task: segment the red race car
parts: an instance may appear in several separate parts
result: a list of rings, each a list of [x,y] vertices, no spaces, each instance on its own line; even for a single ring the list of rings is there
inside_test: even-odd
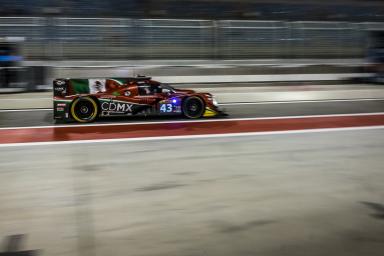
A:
[[[192,90],[186,90],[176,89],[167,84],[160,83],[151,79],[150,77],[138,76],[139,77],[121,78],[81,79],[56,79],[53,81],[54,95],[54,119],[67,120],[74,120],[78,122],[93,122],[97,117],[112,116],[151,115],[183,115],[188,118],[195,118],[215,116],[224,114],[219,108],[215,99],[210,93],[198,93]]]

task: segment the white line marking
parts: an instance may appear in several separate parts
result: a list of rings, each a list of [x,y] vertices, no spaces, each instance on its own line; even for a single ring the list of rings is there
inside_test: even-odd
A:
[[[340,117],[359,116],[384,115],[384,112],[371,112],[369,113],[363,113],[341,114],[333,114],[319,115],[285,116],[263,117],[239,118],[210,119],[189,120],[159,121],[138,122],[118,123],[110,123],[88,124],[84,124],[62,125],[36,126],[16,127],[4,127],[0,128],[0,130],[6,130],[29,129],[57,128],[69,128],[69,127],[73,128],[84,127],[113,126],[136,125],[140,125],[163,124],[188,123],[220,122],[237,121],[265,120],[287,119],[306,118]]]
[[[172,140],[195,139],[217,138],[234,137],[255,136],[278,135],[290,134],[311,133],[331,132],[346,131],[367,130],[384,129],[384,125],[379,126],[368,126],[354,127],[332,128],[310,129],[293,130],[285,131],[260,132],[238,133],[217,134],[199,135],[166,136],[151,137],[131,138],[109,139],[87,140],[59,141],[41,142],[16,143],[0,144],[0,148],[5,147],[35,146],[59,145],[72,144],[82,144],[105,143],[128,142],[155,141],[158,140]]]
[[[45,111],[53,111],[53,109],[51,108],[38,108],[34,109],[6,109],[0,110],[0,113],[9,112],[28,112]]]
[[[350,102],[371,101],[380,101],[384,100],[384,98],[362,98],[360,99],[339,99],[319,100],[305,100],[285,101],[270,101],[250,102],[244,102],[224,103],[219,103],[220,106],[243,105],[258,105],[277,104],[285,104],[306,103],[315,103],[320,102],[318,103],[335,102]]]
[[[54,100],[51,98],[0,98],[1,101],[33,101],[48,100]]]
[[[305,100],[283,101],[271,101],[249,102],[235,102],[223,103],[219,103],[219,106],[226,106],[247,105],[258,105],[279,104],[286,104],[307,103],[312,103],[341,102],[350,102],[371,101],[384,101],[384,98],[362,98],[360,99],[340,99],[318,100]],[[0,113],[5,112],[24,112],[45,111],[53,111],[53,108],[30,108],[26,109],[0,109]]]
[[[160,80],[164,83],[226,83],[230,82],[234,83],[253,82],[271,82],[290,81],[294,82],[305,81],[333,81],[357,77],[367,77],[371,75],[367,73],[338,73],[326,74],[278,74],[256,75],[211,75],[191,76],[193,75],[185,76],[154,76],[153,79],[156,80]]]

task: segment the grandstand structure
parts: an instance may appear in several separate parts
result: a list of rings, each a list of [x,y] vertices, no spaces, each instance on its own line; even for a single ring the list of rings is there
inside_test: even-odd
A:
[[[340,0],[336,1],[328,0],[317,1],[295,0],[112,0],[106,1],[84,0],[15,0],[11,1],[7,0],[0,0],[0,16],[42,16],[81,17],[111,17],[134,18],[167,18],[190,19],[240,19],[285,20],[292,21],[296,20],[337,21],[384,21],[384,4],[382,0]]]

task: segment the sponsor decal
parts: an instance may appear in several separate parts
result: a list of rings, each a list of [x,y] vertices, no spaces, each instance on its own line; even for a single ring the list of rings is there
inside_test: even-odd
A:
[[[164,103],[160,104],[160,112],[163,113],[169,113],[173,112],[173,105],[168,103],[169,104],[162,104]]]
[[[66,82],[61,80],[57,80],[59,81],[55,81],[55,83],[53,87],[54,93],[55,96],[59,96],[63,95],[67,93],[67,89]]]
[[[57,107],[56,110],[59,111],[63,111],[66,110],[62,107]]]
[[[65,81],[63,80],[58,80],[54,83],[59,86],[66,84],[65,83]]]
[[[55,86],[54,89],[55,92],[66,93],[66,87],[64,86]]]
[[[57,103],[57,107],[64,107],[68,104],[65,103]]]
[[[65,87],[63,86],[55,86],[54,89],[56,91],[61,91],[65,90]]]
[[[104,102],[101,104],[101,108],[103,111],[120,112],[124,113],[128,112],[132,112],[132,107],[134,106],[133,104],[116,102]]]

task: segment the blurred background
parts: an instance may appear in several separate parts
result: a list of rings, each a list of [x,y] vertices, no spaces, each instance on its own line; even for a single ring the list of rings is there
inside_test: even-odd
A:
[[[0,19],[0,59],[3,72],[7,71],[1,83],[2,87],[28,87],[30,91],[36,87],[29,82],[39,85],[48,83],[44,77],[60,75],[54,72],[48,67],[57,67],[66,60],[65,65],[76,67],[85,65],[82,61],[96,61],[105,66],[105,61],[154,60],[248,60],[283,59],[326,59],[333,64],[335,59],[342,59],[349,64],[361,67],[361,62],[376,62],[382,58],[384,6],[380,0],[343,0],[337,1],[325,0],[320,2],[299,0],[244,0],[240,1],[230,0],[186,0],[182,1],[170,0],[128,0],[94,1],[86,0],[72,1],[66,0],[44,1],[19,0],[7,1],[1,0]],[[131,64],[136,62],[115,63],[108,63],[108,66],[119,66]]]

